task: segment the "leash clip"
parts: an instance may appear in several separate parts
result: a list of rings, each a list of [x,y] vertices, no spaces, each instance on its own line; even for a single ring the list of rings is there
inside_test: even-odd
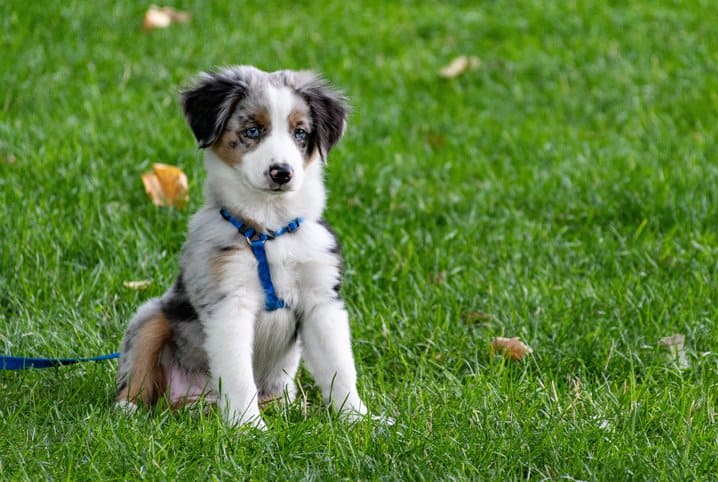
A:
[[[265,238],[265,237],[259,235],[255,235],[252,239],[252,237],[245,237],[245,239],[250,247],[259,246],[263,246],[269,238]]]

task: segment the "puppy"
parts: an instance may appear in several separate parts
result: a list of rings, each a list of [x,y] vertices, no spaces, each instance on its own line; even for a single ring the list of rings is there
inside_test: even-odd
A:
[[[200,148],[205,149],[204,161],[207,173],[204,207],[190,219],[188,236],[181,255],[179,276],[163,296],[144,303],[131,321],[122,341],[118,373],[118,404],[132,409],[139,403],[149,407],[165,396],[176,407],[201,398],[217,403],[230,424],[250,424],[264,429],[259,407],[262,402],[278,398],[293,400],[297,391],[293,380],[302,357],[325,398],[333,407],[354,420],[368,412],[358,393],[347,312],[339,293],[342,265],[338,243],[322,216],[326,198],[321,171],[329,153],[344,134],[348,107],[345,98],[314,73],[305,71],[280,71],[267,73],[250,66],[237,66],[200,76],[195,85],[181,93],[184,114]]]

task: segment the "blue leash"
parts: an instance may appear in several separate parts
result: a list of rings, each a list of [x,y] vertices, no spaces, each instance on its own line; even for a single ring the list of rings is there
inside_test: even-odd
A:
[[[111,359],[119,358],[120,352],[93,357],[83,358],[41,358],[19,357],[0,355],[0,370],[21,370],[29,368],[47,368],[74,364],[79,362],[94,361],[101,361]]]
[[[302,218],[296,218],[277,231],[271,231],[267,234],[258,232],[249,226],[244,222],[235,218],[229,213],[227,209],[223,208],[220,211],[221,216],[227,221],[231,223],[247,240],[258,263],[258,274],[261,285],[265,294],[265,311],[272,311],[286,307],[285,301],[277,296],[271,277],[270,271],[265,249],[266,242],[286,233],[291,233],[296,231],[302,222]]]

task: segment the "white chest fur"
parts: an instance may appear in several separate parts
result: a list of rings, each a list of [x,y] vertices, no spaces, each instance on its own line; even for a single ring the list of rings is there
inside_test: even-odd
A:
[[[216,209],[208,209],[199,212],[191,221],[189,236],[182,255],[183,275],[186,279],[193,305],[199,308],[201,318],[203,306],[208,313],[213,312],[213,306],[228,301],[238,309],[245,309],[255,314],[256,320],[254,342],[255,356],[259,357],[272,348],[285,347],[296,334],[295,314],[306,312],[319,303],[335,296],[334,289],[340,278],[340,259],[336,252],[336,241],[330,232],[318,222],[305,221],[296,232],[288,233],[266,242],[265,249],[270,274],[277,296],[284,300],[288,308],[271,311],[264,311],[265,294],[258,274],[258,262],[246,241],[229,222],[223,220]],[[269,358],[275,358],[276,354],[266,353]]]
[[[264,248],[273,285],[277,294],[294,311],[303,310],[315,303],[318,298],[325,298],[331,295],[332,290],[338,281],[340,260],[335,252],[336,242],[330,233],[324,227],[317,223],[308,222],[303,224],[297,232],[287,234],[266,242]],[[257,305],[264,306],[264,294],[258,272],[258,262],[248,245],[245,249],[239,249],[231,256],[227,258],[223,277],[217,280],[221,291],[229,293],[236,293],[244,297],[251,297]]]

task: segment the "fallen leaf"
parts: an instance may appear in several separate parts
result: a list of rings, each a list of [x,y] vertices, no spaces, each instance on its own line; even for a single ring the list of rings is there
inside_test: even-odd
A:
[[[186,175],[178,168],[174,166],[157,163],[153,165],[153,172],[143,173],[142,179],[146,192],[154,204],[158,206],[172,206],[180,208],[187,206],[189,200],[188,183]]]
[[[480,323],[492,321],[493,317],[494,316],[489,313],[484,312],[480,311],[470,311],[465,313],[464,312],[464,317],[467,321],[472,322]]]
[[[438,271],[440,272],[435,272],[430,274],[429,277],[430,281],[435,284],[442,284],[446,281],[447,275],[446,271]]]
[[[446,137],[444,135],[438,134],[432,132],[426,135],[426,140],[429,145],[434,148],[439,148],[443,147],[446,141]]]
[[[137,280],[135,281],[124,281],[122,285],[126,288],[134,290],[143,290],[148,288],[151,284],[151,280]]]
[[[443,78],[451,79],[459,76],[468,70],[474,70],[478,68],[480,64],[479,58],[474,56],[467,56],[463,55],[455,58],[448,64],[439,71],[439,75]]]
[[[662,338],[659,342],[660,346],[668,350],[669,354],[669,362],[675,362],[680,370],[689,368],[690,364],[684,349],[685,345],[685,334],[675,334],[670,336]]]
[[[177,10],[171,7],[160,7],[155,5],[151,5],[145,14],[143,25],[143,28],[147,31],[160,28],[167,28],[173,23],[187,23],[191,17],[189,13]]]
[[[502,337],[498,337],[493,340],[491,347],[492,353],[502,353],[505,358],[513,360],[521,360],[524,356],[533,352],[533,350],[527,345],[520,341],[519,337],[506,338]]]

